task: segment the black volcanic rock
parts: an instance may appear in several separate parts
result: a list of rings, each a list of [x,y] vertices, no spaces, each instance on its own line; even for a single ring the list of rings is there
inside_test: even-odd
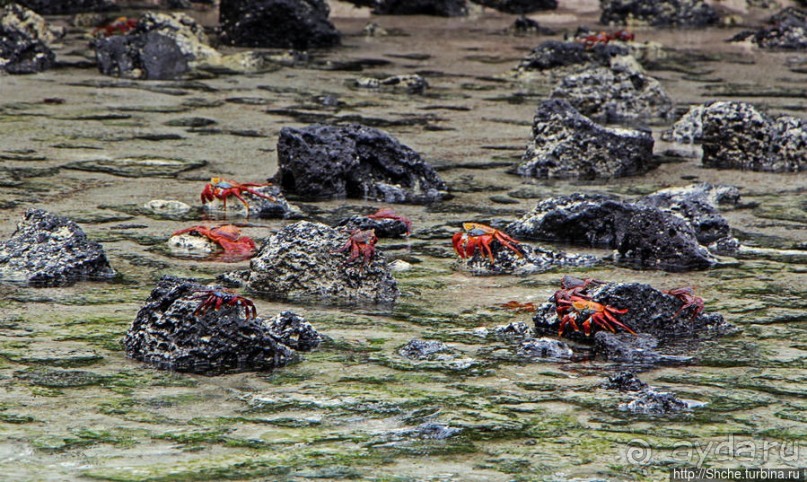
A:
[[[621,25],[631,22],[644,22],[653,26],[702,27],[718,23],[719,16],[712,6],[703,2],[703,0],[599,0],[602,11],[600,22],[604,25],[616,24]]]
[[[438,201],[443,198],[446,185],[430,165],[423,161],[418,153],[402,144],[385,132],[356,124],[344,126],[312,125],[302,128],[282,128],[278,143],[279,171],[274,177],[274,183],[281,185],[285,193],[293,193],[310,200],[345,198],[368,199],[390,203]]]
[[[222,0],[220,7],[221,41],[226,44],[248,47],[292,48],[301,50],[339,45],[341,41],[341,35],[328,19],[330,10],[325,0]]]

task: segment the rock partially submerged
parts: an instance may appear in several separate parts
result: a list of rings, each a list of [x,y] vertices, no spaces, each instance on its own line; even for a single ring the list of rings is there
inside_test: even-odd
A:
[[[201,301],[200,296],[211,290],[219,290],[188,280],[172,277],[163,277],[138,313],[123,342],[128,356],[162,369],[211,375],[232,371],[269,370],[284,366],[298,358],[296,351],[308,351],[317,347],[321,341],[321,337],[312,326],[296,314],[286,311],[270,319],[247,317],[242,306],[223,304],[219,310],[210,309],[203,313],[196,314]]]
[[[350,235],[347,230],[332,228],[322,224],[307,222],[299,222],[285,227],[266,241],[251,262],[249,272],[233,274],[230,279],[234,281],[239,279],[249,290],[272,299],[290,299],[309,302],[316,300],[337,303],[393,303],[399,294],[396,281],[392,276],[383,255],[378,249],[365,267],[361,257],[348,264],[349,250],[341,251],[345,246]]]
[[[714,101],[706,104],[694,106],[668,131],[663,134],[663,138],[681,143],[701,143],[703,147],[702,164],[708,167],[774,172],[798,172],[807,169],[804,153],[807,148],[807,120],[786,115],[770,116],[749,103],[732,101]]]
[[[328,19],[330,11],[326,0],[222,0],[220,5],[221,39],[223,43],[246,47],[292,48],[302,50],[340,45],[341,35]]]
[[[456,357],[455,353],[456,351],[444,343],[439,341],[430,341],[417,339],[413,339],[397,351],[403,357],[412,360],[447,361],[452,360]]]
[[[490,245],[494,256],[493,262],[478,248],[472,257],[457,260],[460,269],[474,275],[480,276],[509,274],[522,275],[544,272],[558,267],[587,267],[595,265],[599,260],[595,255],[569,254],[562,252],[556,252],[543,248],[522,243],[518,245],[522,255],[503,247],[499,242],[494,240]]]
[[[374,0],[358,1],[350,0],[354,3],[370,3],[373,8],[373,13],[380,15],[428,15],[450,17],[464,16],[467,15],[467,6],[465,0]]]
[[[558,5],[557,0],[470,0],[475,3],[495,9],[501,12],[515,14],[522,14],[545,10],[552,10],[556,9]]]
[[[648,384],[640,380],[633,372],[628,371],[624,371],[615,374],[609,377],[606,382],[603,383],[602,388],[621,391],[621,392],[632,391],[640,391],[648,387]]]
[[[84,280],[107,280],[115,276],[115,271],[110,267],[102,246],[98,242],[90,241],[79,226],[65,217],[57,216],[41,209],[28,209],[11,238],[0,244],[0,281],[24,282],[34,286],[65,286]]]
[[[639,283],[591,283],[583,293],[594,302],[628,312],[614,315],[620,322],[635,331],[639,336],[627,334],[620,339],[625,342],[632,336],[640,349],[656,349],[656,342],[660,348],[672,342],[684,340],[704,340],[736,332],[734,325],[725,321],[722,315],[705,311],[698,313],[696,305],[682,309],[685,303],[681,298],[658,290],[647,284]],[[557,335],[560,321],[556,312],[557,306],[553,296],[538,308],[534,317],[536,332],[540,335]],[[571,337],[584,342],[591,343],[595,337],[587,337],[581,332],[569,332]]]
[[[376,219],[365,216],[353,215],[338,222],[337,226],[343,227],[349,230],[357,229],[364,230],[374,230],[376,235],[380,238],[400,238],[408,235],[409,229],[406,222],[398,219],[384,218],[380,218]]]
[[[719,21],[719,16],[712,6],[701,0],[601,0],[602,13],[599,21],[604,25],[618,24],[618,25],[643,23],[654,26],[697,27],[702,27],[715,24]]]
[[[553,99],[544,102],[539,106],[533,121],[532,138],[522,159],[522,163],[516,168],[516,173],[523,176],[542,178],[604,179],[642,174],[655,167],[652,157],[653,137],[649,131],[602,127],[580,113],[567,100]]]
[[[748,39],[761,48],[783,50],[802,50],[807,49],[807,11],[792,7],[789,7],[772,16],[769,22],[774,25],[761,28],[755,31],[744,31],[732,37],[729,41],[743,41]]]
[[[582,114],[600,122],[620,122],[628,120],[644,120],[655,118],[667,119],[671,116],[673,109],[673,101],[657,80],[645,74],[635,59],[629,56],[621,56],[612,59],[609,66],[594,65],[581,71],[565,76],[549,96],[554,99],[565,99]]]
[[[807,170],[807,120],[784,115],[774,118],[758,110],[750,104],[739,102],[714,102],[706,105],[701,114],[703,158],[702,163],[707,167],[738,169],[772,172],[797,172]]]
[[[625,394],[630,394],[631,398],[619,405],[620,410],[642,415],[665,415],[689,410],[700,403],[689,403],[680,399],[674,394],[670,392],[659,392],[641,380],[633,372],[625,371],[611,376],[601,387],[608,390],[617,390]]]
[[[99,71],[106,75],[149,80],[164,80],[177,79],[190,72],[196,64],[219,58],[218,52],[210,46],[202,27],[190,17],[181,13],[171,13],[167,14],[147,12],[140,19],[132,30],[125,35],[99,36],[93,40]]]
[[[423,161],[418,153],[402,144],[385,132],[356,124],[344,126],[332,126],[315,124],[304,128],[282,128],[278,144],[279,171],[273,179],[288,193],[294,193],[307,199],[359,198],[393,203],[438,201],[445,196],[446,185],[430,165]]]
[[[380,79],[372,77],[363,77],[356,80],[356,86],[360,88],[371,89],[376,89],[389,88],[394,90],[399,89],[411,94],[423,94],[429,85],[425,78],[417,74],[408,74],[406,75],[395,75]]]
[[[518,346],[517,352],[521,357],[536,359],[571,359],[574,353],[567,343],[551,338],[543,337],[541,338],[532,338],[522,341]]]
[[[575,193],[571,195],[547,199],[539,203],[534,210],[506,227],[505,231],[516,237],[595,247],[616,249],[616,262],[639,268],[660,269],[668,271],[680,271],[709,268],[718,261],[699,242],[697,232],[687,220],[669,211],[638,203],[625,202],[607,195]],[[712,234],[706,231],[702,236],[708,239]]]
[[[55,64],[55,55],[47,43],[54,38],[48,31],[43,18],[32,11],[15,4],[11,4],[0,10],[0,70],[13,74],[28,74],[40,72],[50,68]]]

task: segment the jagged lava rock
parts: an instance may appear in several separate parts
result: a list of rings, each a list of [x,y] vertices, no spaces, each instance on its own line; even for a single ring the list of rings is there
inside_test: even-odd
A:
[[[402,357],[413,360],[448,361],[456,358],[455,350],[444,343],[439,341],[432,341],[416,339],[412,339],[397,351]]]
[[[222,0],[220,6],[221,40],[226,44],[249,47],[290,48],[302,50],[339,45],[341,41],[341,35],[329,20],[330,8],[325,0]]]
[[[689,340],[708,339],[733,333],[737,330],[719,314],[703,312],[695,316],[695,306],[680,311],[684,302],[675,296],[664,293],[647,284],[637,283],[604,283],[591,285],[585,293],[598,303],[620,309],[627,309],[627,313],[617,315],[618,320],[632,329],[638,334],[654,336],[660,345],[679,340]],[[534,317],[537,335],[557,335],[559,321],[556,311],[557,307],[553,296],[538,308]],[[656,347],[648,338],[646,345],[651,349]]]
[[[125,35],[118,35],[106,37],[97,37],[93,40],[99,71],[106,75],[152,80],[176,79],[190,72],[195,63],[218,58],[220,54],[210,46],[202,28],[190,17],[181,13],[171,13],[167,14],[147,12],[140,19],[134,29]]]
[[[9,4],[0,11],[0,70],[13,74],[28,74],[40,72],[52,67],[55,62],[55,56],[47,43],[53,39],[46,26],[44,19],[32,11],[15,4]]]
[[[703,165],[707,167],[738,169],[773,172],[796,172],[807,170],[807,121],[786,115],[773,118],[758,110],[750,104],[739,102],[713,102],[704,107],[701,117],[702,131]]]
[[[802,50],[807,49],[807,11],[789,7],[771,17],[769,21],[773,25],[769,27],[763,27],[755,31],[744,31],[732,37],[729,41],[741,41],[749,39],[761,48],[788,50]]]
[[[43,15],[62,15],[86,12],[101,12],[119,9],[112,0],[16,0],[16,2]]]
[[[603,127],[581,114],[567,100],[553,99],[545,101],[539,106],[533,121],[532,140],[528,145],[521,164],[516,168],[516,173],[523,176],[542,178],[558,178],[603,179],[636,175],[644,173],[655,167],[652,157],[654,141],[650,131]]]
[[[550,95],[551,99],[565,99],[582,114],[600,122],[619,122],[629,120],[657,118],[665,119],[671,116],[673,109],[673,101],[657,80],[647,75],[633,57],[626,56],[612,58],[610,66],[593,65],[579,72],[571,74],[563,78]]]
[[[541,338],[533,338],[522,341],[518,346],[517,353],[521,356],[527,358],[535,359],[539,358],[544,359],[569,359],[573,356],[573,352],[567,343],[556,339],[543,337]]]
[[[467,6],[465,0],[373,0],[373,13],[380,15],[426,15],[450,17],[464,16],[467,15]]]
[[[665,415],[685,411],[689,411],[691,408],[690,404],[678,398],[674,393],[666,392],[660,392],[650,389],[646,389],[639,392],[638,396],[627,402],[620,404],[618,409],[636,414],[651,415]]]
[[[344,126],[332,126],[316,124],[302,128],[282,128],[278,143],[278,155],[279,169],[273,180],[288,193],[294,193],[307,199],[360,198],[392,203],[411,202],[433,202],[443,198],[446,185],[430,165],[423,161],[418,153],[398,141],[383,131],[355,124]]]
[[[571,195],[547,199],[537,204],[535,209],[505,228],[506,233],[516,237],[612,249],[617,251],[616,261],[633,267],[677,271],[708,268],[718,261],[699,243],[694,228],[681,217],[657,208],[624,202],[606,195],[576,193]]]
[[[740,196],[739,191],[736,187],[727,185],[714,186],[708,183],[701,183],[679,188],[672,188],[661,190],[641,198],[637,202],[641,204],[666,210],[683,218],[694,228],[699,243],[708,247],[712,252],[732,246],[738,249],[739,245],[736,239],[731,236],[731,230],[727,220],[722,216],[717,208],[718,204],[736,205],[739,201]],[[731,254],[723,252],[718,254]]]
[[[274,299],[319,300],[340,303],[357,303],[364,302],[389,303],[394,302],[399,294],[396,281],[392,276],[383,255],[378,248],[368,265],[364,266],[360,258],[351,263],[347,263],[349,252],[340,252],[349,238],[349,231],[335,229],[322,224],[302,221],[285,227],[265,241],[258,254],[251,260],[250,271],[243,278],[245,286],[252,291]]]
[[[615,374],[609,377],[606,382],[603,383],[602,388],[616,390],[624,392],[625,391],[640,391],[648,387],[648,384],[640,380],[633,372],[628,371],[624,371]]]
[[[160,369],[212,375],[230,371],[269,370],[283,366],[297,359],[296,350],[310,350],[318,346],[321,340],[320,335],[302,318],[291,312],[283,312],[269,320],[258,317],[247,318],[241,306],[222,305],[218,310],[210,309],[203,314],[193,314],[201,302],[198,295],[213,288],[188,280],[167,276],[161,279],[145,304],[139,311],[123,342],[128,356],[155,366]]]
[[[613,57],[628,54],[628,48],[613,44],[597,44],[590,48],[586,48],[582,43],[552,40],[548,40],[538,45],[520,62],[518,69],[524,71],[541,71],[576,65],[589,65],[609,66]]]
[[[543,10],[553,10],[557,8],[558,4],[556,0],[470,0],[474,3],[495,9],[501,12],[515,14],[521,14],[530,13]]]
[[[599,0],[602,11],[600,21],[603,25],[618,24],[616,25],[633,24],[640,22],[655,26],[700,27],[716,24],[719,20],[719,16],[712,6],[703,2],[703,0]]]
[[[405,222],[400,220],[387,218],[375,219],[364,216],[353,215],[338,222],[337,226],[351,230],[355,229],[366,230],[372,229],[379,238],[398,238],[407,236],[408,228]]]
[[[35,286],[66,286],[82,280],[107,280],[115,276],[115,271],[110,267],[102,246],[98,242],[90,241],[79,226],[68,218],[55,215],[41,209],[28,209],[11,238],[0,244],[0,281],[26,282]]]

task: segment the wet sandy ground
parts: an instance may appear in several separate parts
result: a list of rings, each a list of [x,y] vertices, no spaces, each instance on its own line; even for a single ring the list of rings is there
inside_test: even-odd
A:
[[[92,238],[102,242],[120,279],[113,283],[83,283],[73,287],[37,289],[5,285],[0,303],[0,467],[4,476],[16,480],[218,480],[222,479],[523,480],[666,480],[669,468],[703,463],[710,467],[807,466],[806,363],[807,184],[804,175],[705,170],[696,159],[670,158],[647,176],[597,183],[527,181],[506,172],[524,151],[535,107],[554,85],[549,81],[517,81],[509,71],[544,37],[515,37],[501,34],[514,18],[479,10],[467,19],[377,17],[374,22],[406,35],[366,38],[359,34],[368,21],[342,5],[335,12],[337,27],[346,34],[341,49],[315,53],[317,68],[296,67],[246,75],[210,75],[183,82],[136,82],[103,77],[81,63],[90,53],[79,29],[71,29],[57,56],[73,65],[35,76],[0,78],[0,236],[7,237],[26,207],[42,207],[77,220]],[[281,127],[354,120],[384,128],[437,166],[456,197],[439,205],[395,207],[416,223],[412,239],[381,242],[387,258],[411,261],[414,269],[397,275],[403,295],[391,313],[368,306],[353,310],[255,300],[260,314],[293,308],[332,339],[302,363],[271,373],[243,373],[212,378],[159,372],[126,359],[119,342],[157,279],[164,273],[210,280],[222,272],[247,266],[171,258],[162,246],[172,231],[198,223],[199,217],[175,220],[150,217],[140,207],[151,199],[176,199],[196,206],[203,184],[213,175],[259,182],[276,172],[276,139]],[[455,271],[449,237],[463,221],[494,223],[517,218],[544,197],[578,191],[636,195],[699,181],[738,185],[747,207],[724,212],[746,250],[712,270],[689,273],[644,272],[609,266],[520,277],[477,278]],[[707,405],[690,413],[660,418],[630,416],[618,410],[619,395],[598,388],[604,377],[622,368],[605,362],[531,363],[515,359],[512,344],[474,336],[473,329],[529,319],[496,307],[509,300],[541,302],[553,293],[563,273],[609,280],[646,282],[663,289],[694,285],[708,306],[745,330],[741,334],[698,346],[696,363],[651,369],[640,375],[646,382]],[[750,47],[722,42],[742,28],[689,31],[635,30],[639,41],[652,40],[666,47],[648,71],[662,82],[680,109],[712,99],[745,99],[778,114],[807,115],[807,54],[762,52]],[[462,351],[467,363],[412,362],[397,355],[398,348],[412,338],[441,340]],[[358,90],[351,85],[356,77],[421,73],[432,86],[425,95]],[[596,28],[596,2],[567,2],[565,9],[533,17],[559,31],[585,24]],[[298,204],[313,218],[329,222],[349,213],[368,212],[379,204],[351,200]],[[131,158],[159,160],[163,176],[134,168],[115,174],[82,169]],[[428,421],[463,429],[460,435],[444,440],[423,439],[410,431]],[[251,220],[244,233],[260,240],[282,226],[283,220]],[[339,109],[322,107],[319,97],[333,94],[341,101]],[[182,127],[196,116],[217,122],[205,128]],[[677,147],[657,141],[656,154]],[[751,17],[763,18],[773,12],[750,10]],[[363,71],[329,70],[359,65]],[[65,99],[62,104],[44,103],[46,98]],[[604,253],[559,245],[569,251]],[[669,125],[651,125],[657,134]]]

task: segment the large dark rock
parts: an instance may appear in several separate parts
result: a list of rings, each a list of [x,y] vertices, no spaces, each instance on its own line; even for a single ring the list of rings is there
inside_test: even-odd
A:
[[[694,229],[699,243],[710,248],[710,251],[720,254],[733,254],[722,250],[730,246],[739,247],[739,243],[731,235],[731,229],[726,219],[722,216],[717,208],[718,204],[736,205],[739,201],[739,191],[735,186],[722,185],[714,186],[707,183],[701,183],[679,188],[670,188],[653,193],[638,200],[639,204],[650,206],[665,210],[677,215],[686,220]]]
[[[609,66],[592,65],[583,70],[564,77],[549,96],[554,99],[565,99],[582,114],[600,122],[620,122],[628,120],[645,120],[653,118],[665,119],[671,116],[673,108],[673,101],[657,80],[645,74],[637,62],[631,56],[620,56],[612,59]]]
[[[272,299],[290,299],[302,301],[323,301],[335,303],[393,303],[399,294],[396,281],[392,276],[385,259],[379,248],[365,267],[361,257],[349,263],[350,250],[341,251],[351,234],[346,230],[332,228],[322,224],[307,222],[299,222],[287,226],[265,241],[258,254],[251,260],[249,273],[233,275],[233,279],[239,278],[249,290]]]
[[[302,50],[339,45],[341,36],[334,26],[328,19],[330,10],[325,0],[222,0],[220,6],[221,41],[226,44],[249,47],[293,48]]]
[[[694,306],[681,310],[684,303],[681,299],[658,290],[649,285],[640,283],[595,283],[584,289],[583,294],[598,303],[618,309],[627,309],[627,313],[615,315],[618,320],[632,329],[639,335],[656,337],[660,346],[676,341],[708,339],[735,332],[737,328],[725,321],[722,315],[715,313],[697,313]],[[534,317],[537,335],[557,335],[560,320],[556,312],[557,307],[553,296],[549,300],[538,308]],[[587,337],[581,332],[569,332],[577,339],[592,342],[594,337]],[[641,341],[647,349],[656,349],[656,344],[650,337]],[[635,335],[625,334],[622,339]]]
[[[29,209],[10,239],[0,243],[0,281],[23,282],[36,286],[60,286],[69,285],[82,280],[108,280],[116,274],[110,266],[100,243],[90,241],[79,226],[65,217],[57,216],[40,209]]]
[[[128,356],[155,366],[160,369],[213,375],[228,371],[269,370],[283,366],[296,359],[296,350],[308,351],[319,345],[321,337],[305,320],[291,312],[284,312],[271,319],[246,317],[244,307],[225,304],[218,310],[210,309],[202,314],[195,314],[205,292],[215,289],[192,281],[173,277],[164,277],[153,291],[146,303],[140,310],[124,339],[124,345]]]
[[[155,80],[176,79],[190,72],[194,63],[216,57],[218,53],[208,45],[207,38],[202,28],[190,17],[181,13],[163,14],[150,12],[143,15],[134,29],[125,35],[118,35],[106,37],[100,36],[93,40],[99,71],[105,75],[141,79]]]
[[[539,203],[534,210],[506,227],[505,231],[516,237],[595,247],[616,249],[616,262],[639,268],[679,271],[707,268],[715,264],[716,260],[707,249],[699,244],[696,233],[692,226],[682,218],[668,211],[653,207],[625,202],[609,196],[576,193],[571,195],[548,199]]]
[[[18,3],[42,15],[62,15],[86,12],[100,12],[114,10],[118,9],[113,0],[14,0]]]
[[[467,6],[465,0],[374,0],[373,7],[373,13],[381,15],[426,15],[450,17],[463,16],[467,14]]]
[[[44,19],[32,11],[15,4],[11,4],[0,10],[0,70],[13,74],[27,74],[36,73],[51,68],[55,62],[55,55],[48,46],[49,36]]]
[[[613,44],[597,44],[590,48],[586,48],[581,42],[571,42],[550,40],[541,43],[536,47],[520,62],[518,69],[527,71],[532,70],[542,71],[575,65],[589,64],[603,66],[609,66],[613,57],[628,54],[628,48]]]
[[[580,113],[565,100],[554,99],[542,102],[533,119],[532,139],[515,173],[524,176],[542,178],[604,179],[642,174],[655,167],[652,157],[654,141],[649,131],[602,127]]]
[[[521,14],[529,13],[544,10],[553,10],[557,8],[558,4],[556,0],[470,0],[474,3],[493,8],[504,13]]]
[[[605,25],[615,24],[622,25],[629,23],[643,22],[653,26],[701,27],[715,24],[719,21],[719,17],[714,8],[700,0],[600,0],[602,12],[600,22]]]
[[[758,110],[750,104],[739,102],[714,102],[706,105],[701,114],[703,159],[703,166],[710,167],[775,172],[796,172],[807,170],[807,121],[786,115],[773,118]]]
[[[744,31],[732,37],[729,41],[742,41],[748,39],[762,48],[788,50],[802,50],[807,49],[807,11],[789,7],[772,16],[769,22],[774,25],[761,28],[755,31]]]
[[[409,202],[428,202],[441,200],[447,187],[431,166],[422,160],[419,154],[381,130],[354,124],[346,126],[312,125],[304,128],[282,128],[278,143],[279,170],[273,180],[288,193],[294,193],[306,199],[318,200],[349,197],[394,203]]]

